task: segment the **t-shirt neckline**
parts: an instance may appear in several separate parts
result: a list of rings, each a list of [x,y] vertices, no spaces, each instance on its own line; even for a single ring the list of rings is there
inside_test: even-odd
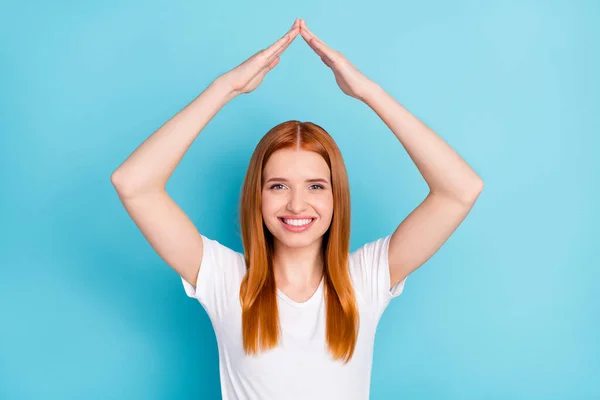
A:
[[[317,288],[310,298],[303,302],[297,302],[288,297],[287,295],[278,288],[277,289],[277,294],[285,301],[289,304],[295,307],[305,307],[317,301],[323,291],[324,279],[324,274]]]

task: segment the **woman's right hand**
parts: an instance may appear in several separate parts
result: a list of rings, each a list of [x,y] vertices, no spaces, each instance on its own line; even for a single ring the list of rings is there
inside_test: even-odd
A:
[[[267,48],[259,51],[237,67],[219,77],[219,78],[234,94],[249,93],[258,87],[267,73],[277,65],[279,61],[279,57],[287,48],[299,33],[299,20],[296,19],[291,29],[280,39]]]

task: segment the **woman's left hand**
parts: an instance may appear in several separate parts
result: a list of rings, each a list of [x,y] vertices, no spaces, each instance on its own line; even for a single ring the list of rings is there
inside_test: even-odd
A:
[[[376,85],[373,81],[368,78],[346,59],[342,53],[329,47],[315,35],[306,27],[305,21],[301,18],[300,23],[300,34],[308,44],[328,67],[333,71],[337,84],[344,93],[359,100],[364,101],[366,96]]]

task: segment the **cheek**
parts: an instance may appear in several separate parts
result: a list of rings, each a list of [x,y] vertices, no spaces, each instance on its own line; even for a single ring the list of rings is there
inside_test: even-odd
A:
[[[329,197],[329,198],[324,197],[324,198],[318,200],[313,203],[314,206],[320,214],[324,217],[329,216],[333,214],[333,199]]]
[[[263,216],[268,216],[273,214],[277,212],[281,208],[280,201],[275,197],[263,194],[261,201],[262,203],[262,207]]]

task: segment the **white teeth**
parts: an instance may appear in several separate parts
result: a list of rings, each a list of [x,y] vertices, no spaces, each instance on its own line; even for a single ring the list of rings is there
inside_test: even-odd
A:
[[[283,219],[284,222],[289,225],[297,226],[301,226],[309,224],[314,219],[300,219],[302,220],[294,219]]]

